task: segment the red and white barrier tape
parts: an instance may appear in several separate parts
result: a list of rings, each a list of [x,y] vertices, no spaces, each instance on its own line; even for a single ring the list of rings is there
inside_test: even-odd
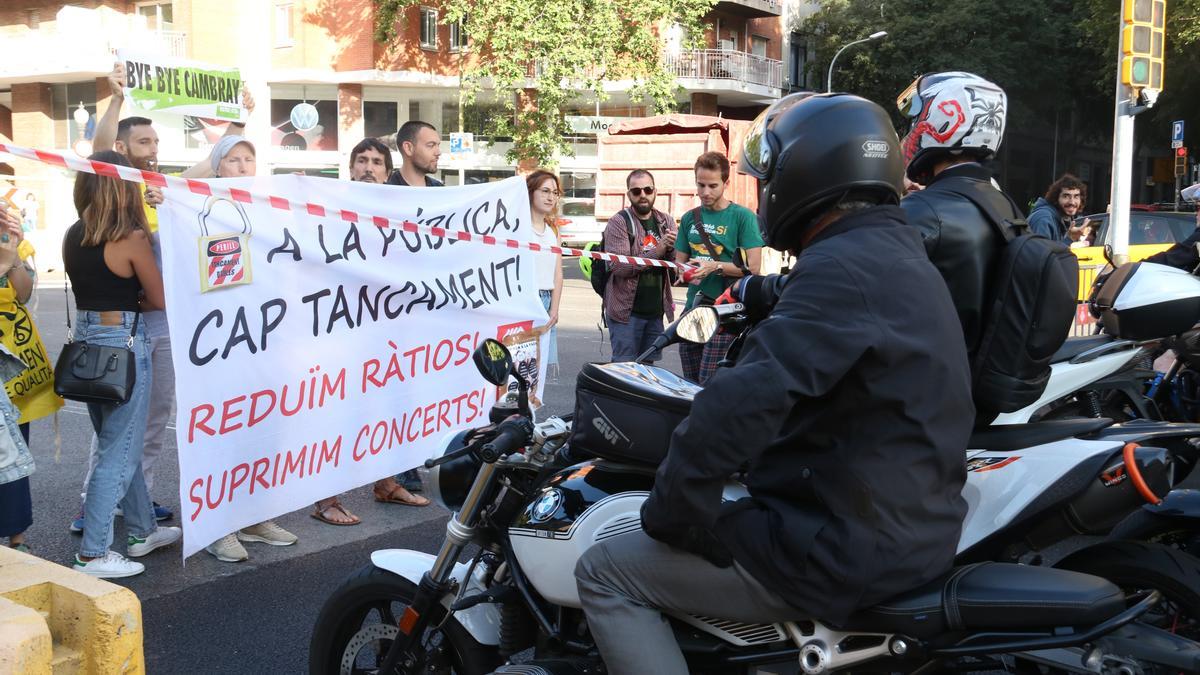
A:
[[[376,226],[400,229],[406,232],[512,248],[522,248],[537,252],[546,252],[571,257],[584,257],[613,262],[675,269],[686,272],[696,268],[668,261],[557,246],[544,246],[534,242],[523,242],[513,239],[502,239],[489,235],[480,235],[356,212],[352,210],[332,208],[309,202],[297,202],[278,196],[264,195],[244,190],[214,186],[203,180],[182,178],[83,158],[76,155],[64,155],[0,142],[0,152],[62,168],[131,181],[167,189],[172,188],[185,190],[200,195],[225,197],[237,202],[264,204],[277,209],[294,211],[320,217],[334,214],[348,222],[369,222]]]

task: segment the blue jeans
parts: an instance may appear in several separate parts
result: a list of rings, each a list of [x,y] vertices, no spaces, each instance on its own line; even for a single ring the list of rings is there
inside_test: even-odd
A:
[[[608,322],[612,352],[612,362],[633,361],[645,351],[651,347],[655,339],[663,333],[664,329],[662,317],[651,319],[641,317],[631,314],[628,322],[623,324],[611,319]],[[661,351],[654,354],[649,358],[649,362],[653,363],[661,358]]]
[[[89,414],[98,439],[98,448],[95,468],[87,483],[84,507],[84,529],[80,552],[83,557],[99,557],[105,555],[112,543],[114,514],[118,504],[122,507],[128,532],[142,539],[157,529],[153,509],[141,468],[143,438],[145,433],[152,380],[149,343],[144,329],[140,323],[132,345],[136,370],[136,379],[131,397],[124,405],[88,403]],[[79,310],[74,331],[75,339],[97,345],[125,347],[130,336],[135,313],[123,312],[121,325],[100,325],[100,312]]]
[[[557,352],[557,325],[551,328],[549,335],[549,347],[546,362],[549,367],[558,363]],[[552,303],[552,290],[539,290],[539,295],[544,307],[548,312]]]

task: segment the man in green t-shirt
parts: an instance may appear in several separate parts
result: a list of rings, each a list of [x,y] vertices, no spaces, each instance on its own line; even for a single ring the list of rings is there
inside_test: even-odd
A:
[[[745,263],[752,273],[759,273],[763,242],[755,213],[745,207],[731,202],[725,195],[730,175],[730,163],[723,154],[708,151],[698,158],[694,166],[697,194],[702,206],[685,214],[681,220],[675,252],[676,262],[698,265],[687,292],[687,308],[711,303],[745,272],[734,262],[737,249],[745,250]],[[705,345],[680,344],[680,355],[685,377],[702,385],[710,377],[731,343],[734,336],[719,333]],[[697,211],[700,216],[700,224],[695,223]]]

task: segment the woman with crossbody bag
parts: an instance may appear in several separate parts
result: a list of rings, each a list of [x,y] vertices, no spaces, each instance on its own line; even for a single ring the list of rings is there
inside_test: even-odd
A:
[[[99,441],[96,465],[87,484],[82,541],[73,569],[102,578],[128,577],[141,573],[145,566],[111,550],[115,511],[120,505],[128,531],[128,557],[138,557],[179,540],[182,532],[176,527],[157,527],[141,468],[141,448],[146,422],[152,373],[150,365],[148,339],[139,319],[140,311],[165,308],[162,278],[153,255],[141,195],[135,183],[82,172],[75,177],[74,202],[81,219],[68,229],[63,240],[63,262],[73,290],[76,307],[73,340],[90,346],[124,348],[131,352],[136,371],[130,396],[125,403],[87,403],[88,410]],[[128,166],[128,161],[117,152],[107,151],[95,154],[88,159]]]

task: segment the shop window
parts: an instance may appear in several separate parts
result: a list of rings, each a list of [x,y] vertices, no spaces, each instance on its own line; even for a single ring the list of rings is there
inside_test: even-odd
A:
[[[395,135],[399,127],[398,116],[398,106],[396,102],[368,101],[363,103],[364,131],[367,137],[377,138],[390,148],[395,149]]]
[[[465,170],[465,184],[469,185],[494,182],[500,181],[515,175],[514,170]]]
[[[292,99],[272,99],[271,104],[271,146],[290,151],[337,151],[338,145],[337,104],[332,100],[308,101],[316,110],[316,115],[306,114],[307,108],[294,112],[295,107],[305,101]]]

